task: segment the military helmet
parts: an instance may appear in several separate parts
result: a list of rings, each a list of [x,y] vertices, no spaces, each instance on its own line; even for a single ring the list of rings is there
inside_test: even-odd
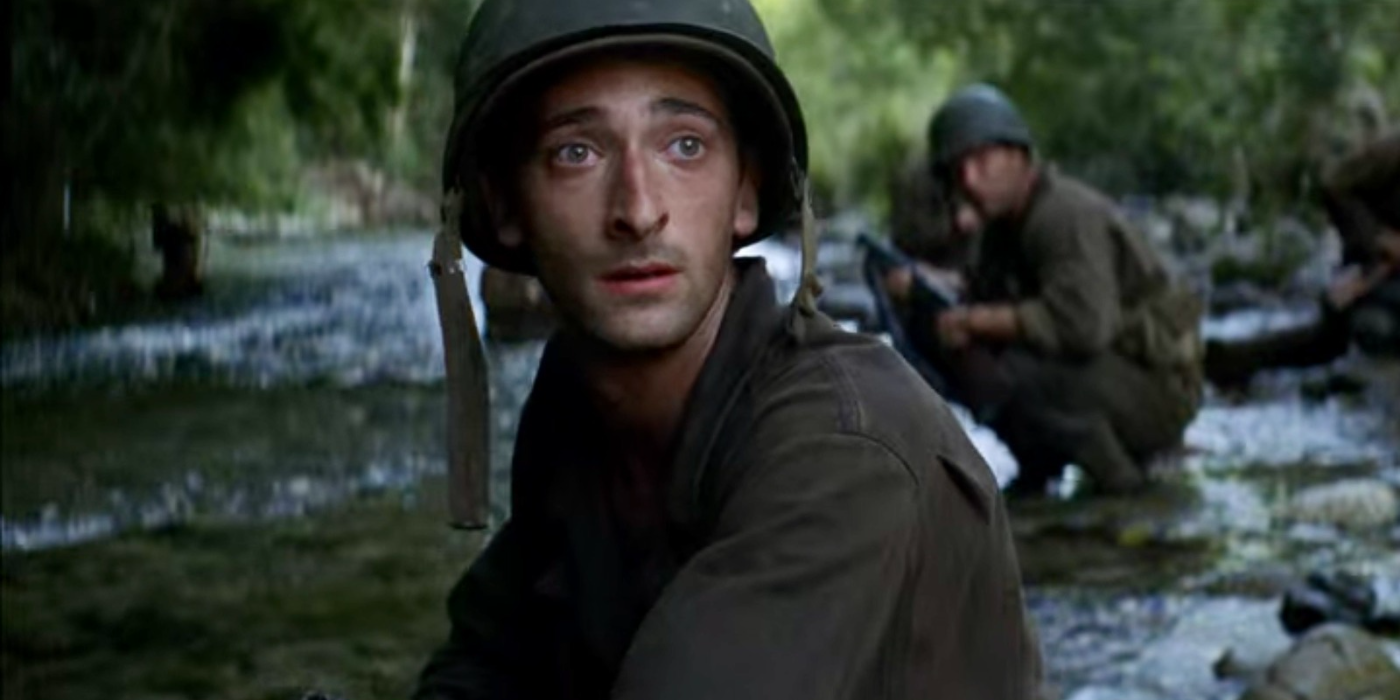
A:
[[[510,128],[509,123],[494,124],[491,117],[510,101],[510,93],[535,76],[597,50],[662,48],[702,58],[706,67],[723,72],[714,78],[728,93],[730,110],[746,112],[733,115],[743,146],[754,150],[761,161],[760,220],[756,234],[743,241],[750,244],[791,223],[800,210],[807,166],[806,130],[795,93],[775,61],[774,52],[758,16],[747,0],[673,0],[641,3],[634,0],[485,0],[474,16],[461,49],[455,77],[455,111],[443,160],[444,192],[460,190],[465,197],[457,224],[466,247],[487,263],[515,272],[533,273],[533,262],[527,252],[500,244],[478,185],[492,141],[500,141],[499,128]]]
[[[980,147],[999,144],[1021,146],[1029,150],[1034,150],[1034,143],[1028,126],[1015,106],[1006,95],[992,85],[981,83],[962,88],[951,96],[934,114],[928,128],[928,142],[934,168],[948,168],[964,155]]]

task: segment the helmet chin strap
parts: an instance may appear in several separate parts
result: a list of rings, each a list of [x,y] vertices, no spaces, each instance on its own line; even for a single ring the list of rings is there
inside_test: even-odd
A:
[[[433,282],[443,343],[446,378],[447,408],[448,506],[450,526],[462,529],[484,529],[489,523],[490,424],[489,370],[467,287],[460,231],[465,197],[459,189],[453,189],[445,195],[442,207],[442,225],[434,240],[432,258],[428,266]]]
[[[804,177],[800,186],[801,200],[801,224],[800,241],[801,257],[800,282],[793,302],[803,315],[812,316],[817,312],[817,300],[823,290],[816,272],[817,244],[818,232],[811,201],[810,186]]]

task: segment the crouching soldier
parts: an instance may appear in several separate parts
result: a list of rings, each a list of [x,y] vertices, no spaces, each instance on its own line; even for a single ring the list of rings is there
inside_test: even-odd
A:
[[[1144,463],[1155,455],[1177,445],[1197,409],[1200,395],[1199,299],[1170,280],[1161,259],[1142,235],[1126,223],[1106,196],[1036,160],[1031,133],[1014,105],[993,86],[974,85],[955,94],[933,116],[928,133],[934,168],[976,211],[983,225],[967,273],[967,304],[912,317],[910,332],[950,379],[952,396],[994,429],[1016,457],[1021,471],[1012,489],[1037,493],[1070,462],[1083,468],[1099,491],[1128,493],[1145,485]],[[909,275],[887,279],[892,296],[909,297]]]
[[[1006,512],[991,474],[946,408],[897,355],[876,340],[843,332],[817,311],[811,268],[793,305],[780,305],[761,260],[733,258],[734,250],[784,229],[803,210],[807,157],[803,117],[753,9],[743,0],[486,0],[469,28],[459,69],[455,117],[445,159],[445,188],[465,195],[460,227],[465,244],[488,264],[538,277],[560,317],[522,415],[512,470],[511,517],[457,584],[448,601],[451,635],[422,672],[418,698],[764,698],[1031,698],[1037,691],[1040,655],[1025,612]]]

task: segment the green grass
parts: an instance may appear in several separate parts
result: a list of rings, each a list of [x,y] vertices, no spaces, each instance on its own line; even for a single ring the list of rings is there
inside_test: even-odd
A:
[[[450,586],[475,554],[481,536],[448,531],[438,509],[413,506],[418,500],[439,498],[429,487],[417,494],[380,494],[301,519],[255,524],[198,523],[58,550],[4,555],[0,569],[0,613],[4,613],[0,666],[5,700],[113,698],[298,698],[312,688],[348,699],[407,696],[428,653],[446,637],[445,600]]]

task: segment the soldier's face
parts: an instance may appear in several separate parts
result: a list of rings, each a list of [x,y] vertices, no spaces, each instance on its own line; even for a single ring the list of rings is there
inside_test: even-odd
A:
[[[731,253],[736,240],[752,235],[758,220],[757,188],[751,173],[743,165],[729,113],[719,91],[705,75],[672,62],[599,59],[570,72],[543,91],[534,114],[534,136],[516,173],[516,206],[500,234],[504,243],[529,246],[542,284],[571,326],[609,347],[626,352],[660,350],[678,346],[694,335],[704,320],[718,321],[732,280]]]
[[[1020,149],[1002,146],[991,146],[976,150],[960,159],[957,170],[961,190],[983,220],[995,220],[1013,213],[1019,206],[1025,187],[1028,162],[1024,153]]]

